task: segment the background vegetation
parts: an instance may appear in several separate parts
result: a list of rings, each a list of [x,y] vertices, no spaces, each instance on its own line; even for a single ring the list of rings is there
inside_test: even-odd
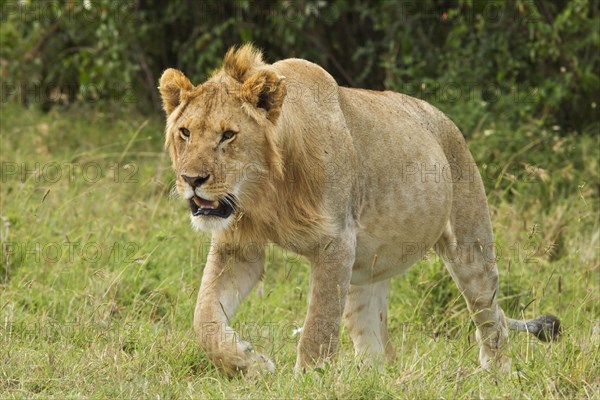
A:
[[[598,1],[251,1],[13,1],[1,0],[0,45],[0,166],[0,397],[117,397],[204,398],[208,397],[457,398],[600,398],[600,263],[598,103],[600,43]],[[382,371],[359,371],[352,358],[352,347],[345,332],[339,362],[297,378],[292,373],[297,339],[291,332],[304,321],[309,265],[303,260],[270,246],[265,279],[238,313],[233,324],[276,362],[279,373],[252,381],[222,378],[197,348],[190,322],[209,238],[191,232],[186,206],[168,196],[174,181],[169,161],[161,146],[164,121],[155,88],[162,69],[173,66],[185,71],[197,84],[219,65],[228,46],[251,40],[264,49],[268,62],[293,56],[313,60],[328,69],[342,85],[395,90],[428,100],[450,115],[463,131],[484,178],[494,224],[501,277],[501,303],[510,316],[529,318],[546,311],[561,316],[565,330],[561,341],[545,346],[523,335],[511,335],[512,375],[503,377],[478,369],[474,332],[466,306],[439,259],[429,252],[406,276],[394,278],[389,323],[399,360]]]
[[[230,46],[251,40],[265,49],[268,61],[291,57],[302,57],[323,65],[342,85],[399,91],[428,99],[439,105],[457,105],[470,117],[459,121],[463,128],[473,128],[487,111],[519,124],[523,117],[534,115],[563,128],[581,130],[597,128],[596,113],[597,94],[600,90],[598,51],[600,44],[598,0],[552,1],[368,1],[337,0],[330,2],[314,0],[169,1],[150,0],[128,1],[100,0],[78,1],[26,1],[2,0],[1,59],[1,76],[13,85],[5,89],[4,97],[15,97],[25,103],[37,100],[34,87],[41,87],[41,103],[107,99],[132,103],[144,110],[157,105],[156,82],[162,70],[174,66],[185,71],[196,82],[201,82],[221,62],[223,54]]]

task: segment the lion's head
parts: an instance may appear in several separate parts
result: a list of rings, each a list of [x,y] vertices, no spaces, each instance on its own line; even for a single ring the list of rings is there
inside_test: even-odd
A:
[[[260,193],[278,174],[282,174],[281,157],[274,128],[277,123],[285,95],[285,85],[282,77],[263,63],[261,53],[249,45],[229,51],[225,57],[223,67],[204,83],[196,86],[180,71],[168,68],[160,79],[159,88],[167,116],[166,135],[166,146],[169,150],[176,175],[176,188],[178,193],[189,202],[192,224],[196,229],[208,231],[221,230],[230,225],[243,210],[259,205]]]

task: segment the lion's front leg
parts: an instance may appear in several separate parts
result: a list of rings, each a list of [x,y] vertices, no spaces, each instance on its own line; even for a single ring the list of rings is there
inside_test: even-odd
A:
[[[242,340],[239,335],[229,326],[229,322],[240,304],[262,276],[264,269],[264,251],[261,245],[259,252],[254,245],[251,254],[245,254],[240,246],[228,243],[223,243],[214,238],[204,271],[197,301],[194,317],[194,328],[202,348],[215,365],[231,376],[240,372],[246,375],[253,375],[263,371],[274,372],[273,363],[266,357],[256,352],[249,343]]]
[[[355,238],[353,234],[349,234],[343,237],[332,239],[319,246],[316,257],[312,258],[311,287],[308,310],[299,344],[295,372],[301,372],[312,366],[318,366],[336,353],[339,339],[341,319],[350,282],[355,251]]]

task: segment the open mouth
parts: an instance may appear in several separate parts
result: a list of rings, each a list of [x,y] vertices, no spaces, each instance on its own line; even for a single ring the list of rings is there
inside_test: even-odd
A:
[[[195,195],[189,201],[191,212],[193,216],[214,216],[222,218],[228,218],[234,210],[235,202],[231,196],[226,196],[222,199],[216,200],[207,200]]]

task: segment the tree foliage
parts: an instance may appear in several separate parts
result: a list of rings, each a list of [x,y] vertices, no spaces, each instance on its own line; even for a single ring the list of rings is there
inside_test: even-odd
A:
[[[341,85],[399,91],[429,100],[446,111],[457,110],[462,128],[473,128],[490,112],[517,123],[525,117],[534,117],[571,130],[597,129],[597,102],[600,89],[598,49],[600,45],[598,18],[598,0],[576,0],[438,1],[299,0],[184,1],[138,0],[30,1],[0,0],[2,8],[0,35],[0,75],[2,79],[2,100],[15,99],[24,103],[40,102],[45,107],[58,103],[120,101],[145,109],[158,106],[157,80],[164,67],[175,67],[184,71],[197,83],[203,81],[220,63],[229,46],[251,41],[264,49],[268,62],[290,57],[306,58],[325,67]]]

